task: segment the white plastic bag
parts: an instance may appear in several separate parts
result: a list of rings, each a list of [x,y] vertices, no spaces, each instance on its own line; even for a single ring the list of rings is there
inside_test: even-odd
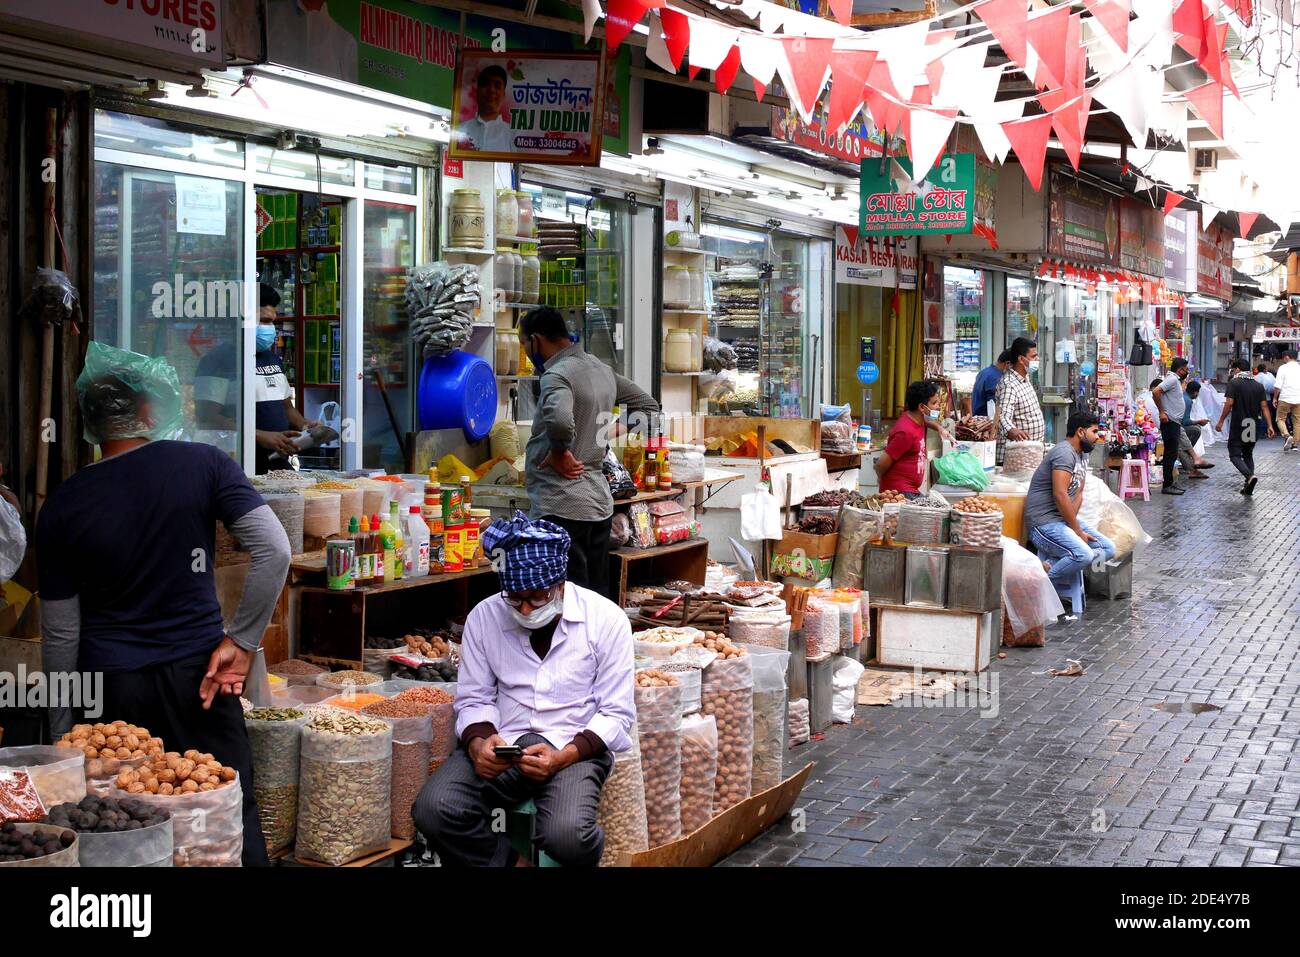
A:
[[[741,496],[741,536],[748,541],[758,541],[766,539],[779,540],[782,536],[780,508],[777,498],[766,485],[759,484],[752,493]]]
[[[1102,516],[1102,508],[1109,501],[1121,501],[1110,489],[1106,482],[1097,475],[1090,473],[1084,484],[1082,500],[1077,517],[1081,523],[1097,528]]]
[[[1018,637],[1031,630],[1056,621],[1065,610],[1039,558],[1010,538],[1003,536],[1001,542],[1003,553],[1002,601],[1005,606],[1013,634]]]
[[[1130,554],[1136,555],[1152,539],[1145,533],[1133,510],[1117,498],[1103,505],[1099,522],[1094,527],[1114,544],[1116,549],[1115,558],[1122,558]]]
[[[23,560],[26,550],[26,534],[19,511],[0,497],[0,582],[10,579],[16,572]]]
[[[832,705],[832,716],[834,723],[852,723],[856,704],[856,690],[858,681],[865,669],[863,665],[852,658],[840,657],[833,666],[832,681],[833,690]]]

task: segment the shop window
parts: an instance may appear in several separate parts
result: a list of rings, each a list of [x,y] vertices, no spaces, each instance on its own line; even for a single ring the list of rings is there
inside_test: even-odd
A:
[[[96,149],[108,149],[176,160],[182,160],[243,169],[245,161],[243,142],[185,130],[160,119],[96,110],[94,136]]]
[[[1038,330],[1037,321],[1033,308],[1032,285],[1030,280],[1008,276],[1006,280],[1006,311],[1005,342],[1008,347],[1018,336],[1037,341]]]
[[[411,166],[391,166],[367,162],[364,169],[366,188],[376,190],[414,195],[416,191],[416,169]]]
[[[326,155],[307,150],[283,150],[267,145],[252,146],[254,167],[257,173],[282,176],[336,185],[353,185],[355,178],[355,161],[350,158]]]
[[[418,370],[414,366],[404,294],[406,271],[414,265],[415,208],[367,200],[364,213],[363,348],[362,354],[363,396],[362,466],[386,468],[390,473],[406,471],[398,436],[412,431],[412,405]]]
[[[240,458],[242,413],[243,185],[237,182],[175,174],[100,162],[95,165],[93,324],[96,340],[150,356],[165,357],[176,369],[182,386],[183,438],[209,442]]]
[[[980,342],[986,287],[984,271],[950,266],[944,266],[945,297],[945,348],[944,369],[951,374],[977,373],[980,368]]]

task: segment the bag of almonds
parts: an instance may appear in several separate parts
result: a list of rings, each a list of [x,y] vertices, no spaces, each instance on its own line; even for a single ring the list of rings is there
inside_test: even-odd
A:
[[[599,867],[624,866],[627,856],[647,850],[649,846],[646,801],[640,750],[634,738],[631,748],[613,754],[614,766],[601,791],[597,814],[597,822],[604,832],[604,847]]]
[[[681,783],[680,787],[681,829],[683,835],[688,835],[708,823],[712,816],[713,797],[716,780],[718,749],[718,736],[716,720],[713,715],[692,714],[683,719],[681,730]]]
[[[752,793],[756,794],[780,784],[783,779],[784,755],[786,748],[786,736],[787,670],[791,653],[762,647],[749,647],[753,676],[753,740]]]
[[[681,773],[681,687],[674,676],[654,671],[637,672],[637,686],[635,690],[638,735],[644,784],[649,846],[653,848],[681,837],[680,789]],[[647,684],[651,675],[658,675],[663,684]]]
[[[254,792],[268,855],[293,845],[297,823],[301,730],[307,719],[306,713],[295,709],[265,709],[252,709],[244,715],[252,753],[254,773]]]
[[[409,700],[397,701],[390,699],[368,705],[360,711],[363,715],[380,718],[392,727],[392,767],[390,809],[391,834],[394,838],[409,840],[415,837],[416,829],[412,814],[414,801],[430,775],[431,742],[433,737],[431,705]]]
[[[392,729],[386,722],[337,708],[327,707],[315,709],[302,732],[298,826],[295,856],[337,866],[387,847],[391,826]]]
[[[702,712],[714,716],[717,722],[718,742],[718,765],[714,796],[714,816],[751,797],[753,734],[753,675],[750,655],[744,654],[739,657],[716,660],[706,668],[702,677]]]

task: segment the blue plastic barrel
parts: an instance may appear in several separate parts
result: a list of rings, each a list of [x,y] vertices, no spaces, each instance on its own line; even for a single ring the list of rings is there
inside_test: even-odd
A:
[[[452,351],[446,355],[426,359],[419,378],[417,404],[421,430],[463,429],[469,441],[479,441],[487,436],[496,419],[498,395],[495,377],[492,366],[480,357],[461,351]]]

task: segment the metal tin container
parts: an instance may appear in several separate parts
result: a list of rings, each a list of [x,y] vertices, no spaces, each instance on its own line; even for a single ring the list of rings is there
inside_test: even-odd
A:
[[[865,551],[864,587],[874,603],[893,604],[903,604],[905,595],[907,546],[869,543]]]
[[[942,608],[946,607],[948,576],[948,548],[934,546],[908,546],[906,550],[905,605]]]
[[[819,661],[807,661],[807,695],[809,702],[810,726],[811,732],[815,734],[828,728],[833,723],[833,676],[834,664],[839,656],[829,655]]]
[[[948,579],[948,609],[982,613],[1000,610],[1003,553],[1001,548],[973,546],[950,546],[947,575]]]

